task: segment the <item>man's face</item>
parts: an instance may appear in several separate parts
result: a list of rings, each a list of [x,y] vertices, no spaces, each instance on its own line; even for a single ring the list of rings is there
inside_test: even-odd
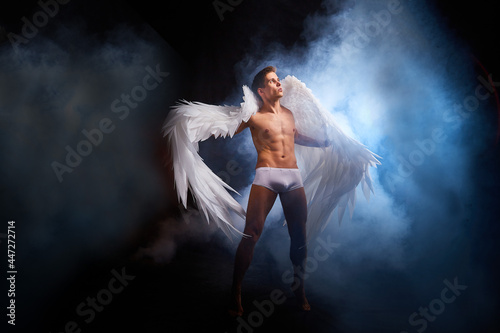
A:
[[[283,97],[283,91],[280,80],[279,79],[275,72],[271,72],[266,75],[264,88],[259,88],[259,92],[261,93],[261,97],[264,99],[273,100]]]

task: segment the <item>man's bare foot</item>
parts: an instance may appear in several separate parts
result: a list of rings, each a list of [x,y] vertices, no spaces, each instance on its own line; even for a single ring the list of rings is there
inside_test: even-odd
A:
[[[228,314],[232,317],[241,317],[243,314],[243,309],[237,310],[235,310],[230,308],[229,310],[228,308]]]
[[[302,300],[300,307],[301,305],[302,310],[306,311],[310,311],[311,309],[311,307],[307,300],[307,299],[304,298],[303,302]]]
[[[310,311],[311,309],[311,307],[305,295],[304,289],[303,288],[299,288],[296,290],[294,290],[294,293],[296,297],[298,303],[302,310],[306,311]]]
[[[241,302],[241,289],[237,290],[235,290],[231,291],[231,302],[229,307],[228,312],[232,317],[236,317],[244,315],[243,314],[243,310]]]

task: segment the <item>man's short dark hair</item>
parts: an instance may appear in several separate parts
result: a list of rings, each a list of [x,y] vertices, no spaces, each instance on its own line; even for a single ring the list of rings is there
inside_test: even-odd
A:
[[[253,80],[251,87],[251,89],[256,96],[260,98],[260,96],[258,93],[258,89],[260,88],[264,88],[265,86],[265,78],[268,73],[272,72],[276,72],[276,67],[272,66],[267,66],[256,74]]]

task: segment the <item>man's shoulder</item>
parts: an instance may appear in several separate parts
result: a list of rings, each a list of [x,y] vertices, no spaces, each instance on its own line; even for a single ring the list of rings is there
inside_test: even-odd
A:
[[[291,110],[284,106],[281,106],[281,107],[284,112],[293,116],[293,112]]]

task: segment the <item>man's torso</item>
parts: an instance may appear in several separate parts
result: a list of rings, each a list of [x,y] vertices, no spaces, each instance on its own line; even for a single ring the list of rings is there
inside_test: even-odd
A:
[[[288,109],[281,107],[281,111],[277,114],[270,112],[258,112],[252,116],[248,123],[250,128],[254,144],[258,154],[256,168],[262,167],[285,168],[297,168],[296,159],[294,149],[294,141],[296,130],[293,115]]]

